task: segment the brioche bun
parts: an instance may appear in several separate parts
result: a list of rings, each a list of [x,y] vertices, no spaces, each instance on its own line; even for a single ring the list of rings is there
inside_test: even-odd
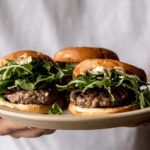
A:
[[[24,112],[33,113],[37,113],[44,114],[46,113],[48,108],[51,108],[52,104],[50,105],[33,104],[15,104],[7,102],[5,102],[1,100],[0,101],[0,106],[5,107],[11,109],[12,109]],[[64,105],[64,100],[60,99],[61,100],[57,100],[56,103],[61,107],[65,106]]]
[[[117,67],[121,67],[127,74],[134,75],[138,76],[142,81],[146,81],[147,80],[146,73],[141,69],[134,66],[130,65],[126,63],[121,62],[117,60],[105,59],[89,59],[85,60],[78,64],[75,68],[73,72],[73,76],[74,78],[83,74],[97,67],[100,67],[101,66],[105,68],[111,69],[115,69]]]
[[[86,59],[92,59],[96,58],[107,59],[112,59],[119,60],[119,59],[116,53],[113,52],[109,50],[104,48],[88,47],[69,47],[71,48],[66,48],[62,49],[55,54],[54,59],[55,62],[62,62],[77,63],[82,61]]]
[[[74,105],[70,103],[68,109],[69,112],[73,115],[87,116],[96,115],[102,115],[107,114],[118,113],[130,111],[139,109],[139,104],[134,104],[126,106],[119,107],[109,108],[84,108],[77,106]]]
[[[53,63],[54,64],[53,60],[48,56],[40,52],[35,51],[31,50],[21,50],[23,51],[18,51],[5,56],[0,59],[0,68],[1,68],[8,65],[8,61],[6,61],[6,59],[15,60],[19,58],[19,57],[23,55],[30,56],[36,59],[39,59],[46,60]]]

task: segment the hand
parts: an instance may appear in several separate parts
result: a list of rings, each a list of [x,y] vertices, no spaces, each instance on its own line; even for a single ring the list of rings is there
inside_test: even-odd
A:
[[[35,128],[31,127],[28,127],[14,123],[4,119],[0,118],[0,135],[9,135],[15,138],[21,138],[19,137],[29,138],[33,138],[38,137],[44,135],[50,134],[54,132],[54,130],[44,129]]]

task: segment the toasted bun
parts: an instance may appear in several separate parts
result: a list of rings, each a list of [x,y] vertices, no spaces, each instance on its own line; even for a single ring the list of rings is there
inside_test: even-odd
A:
[[[21,50],[23,51],[18,51],[5,56],[6,57],[1,58],[0,61],[0,68],[4,67],[4,66],[8,65],[8,61],[7,63],[6,59],[15,60],[19,58],[19,57],[23,55],[30,56],[34,58],[39,59],[46,60],[53,63],[54,64],[53,60],[48,56],[40,52],[29,50]]]
[[[51,108],[52,105],[45,105],[31,104],[15,104],[7,102],[7,103],[2,101],[1,99],[0,101],[0,106],[5,107],[7,108],[16,110],[24,112],[33,113],[37,113],[44,114],[46,113],[48,108]],[[61,107],[65,106],[64,105],[64,101],[65,100],[61,99],[55,102]]]
[[[141,69],[134,66],[130,65],[126,63],[121,62],[116,60],[106,59],[88,59],[84,61],[83,61],[76,66],[73,72],[73,77],[76,77],[97,67],[103,66],[104,68],[113,69],[116,67],[120,67],[128,74],[135,75],[139,77],[142,81],[146,81],[147,78],[145,73],[144,70]]]
[[[84,116],[99,115],[109,114],[116,113],[125,112],[139,109],[139,104],[135,104],[126,106],[111,108],[82,108],[78,106],[76,106],[70,103],[68,108],[69,112],[73,115],[79,115]]]
[[[82,61],[86,59],[92,59],[96,58],[107,59],[112,59],[119,60],[119,59],[116,53],[113,52],[107,49],[103,48],[86,47],[71,47],[69,48],[65,48],[57,52],[54,57],[54,61],[57,62],[64,62],[77,63]]]

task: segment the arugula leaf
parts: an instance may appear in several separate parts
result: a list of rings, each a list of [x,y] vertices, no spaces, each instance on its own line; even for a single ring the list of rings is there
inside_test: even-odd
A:
[[[116,100],[115,99],[112,93],[111,92],[111,87],[107,87],[105,86],[104,86],[106,90],[107,88],[107,90],[110,95],[112,99],[112,102]]]
[[[62,110],[60,106],[56,103],[54,103],[51,108],[47,109],[47,114],[60,115],[62,114]]]
[[[104,84],[103,81],[95,81],[85,87],[83,90],[84,93],[87,89],[96,87],[101,88],[102,88]]]
[[[50,70],[52,66],[48,61],[43,60],[43,68],[44,66],[45,70],[50,71]]]
[[[1,79],[4,80],[10,79],[12,74],[12,68],[8,69],[2,74]]]
[[[37,80],[34,84],[35,87],[38,83],[42,82],[46,81],[44,82],[49,82],[50,83],[55,80],[55,75],[53,73],[52,75],[45,78],[42,78],[42,75],[41,78],[37,78]]]
[[[64,72],[64,76],[72,76],[73,72],[74,69],[77,64],[78,63],[66,63],[62,62],[64,63],[60,62],[62,63],[58,62],[60,63],[56,63],[59,69],[62,70],[63,74]]]
[[[68,87],[70,88],[74,86],[75,87],[79,87],[81,90],[82,88],[85,83],[85,81],[77,80],[73,80],[66,85],[60,85],[56,84],[57,90],[60,91],[66,90]]]
[[[146,107],[146,106],[150,106],[150,91],[149,91],[149,88],[147,88],[142,91],[141,94],[144,97],[144,103],[145,105],[141,105],[141,107],[143,107],[144,108],[144,106]],[[143,102],[140,103],[143,104]],[[143,99],[142,100],[143,101]],[[141,100],[141,99],[140,100]]]
[[[146,98],[145,97],[145,101],[148,107],[149,105],[150,107],[150,101]]]
[[[141,108],[145,108],[146,104],[145,101],[143,92],[142,94],[141,92],[139,97],[140,101],[140,106]]]
[[[116,87],[120,86],[124,81],[125,79],[124,75],[119,81],[119,82],[116,86]]]
[[[23,66],[30,71],[32,71],[33,67],[31,64],[24,64]]]
[[[58,72],[56,74],[56,80],[61,79],[64,75],[64,74],[61,69],[57,68],[58,70]]]
[[[7,71],[8,69],[15,68],[19,68],[24,70],[31,74],[33,74],[29,69],[23,66],[19,65],[8,65],[10,66],[6,66],[2,68],[0,68],[0,72],[3,71]]]
[[[15,85],[16,87],[19,86],[23,89],[26,90],[31,90],[35,89],[35,87],[33,83],[29,82],[28,82],[24,79],[17,79],[19,80],[15,80]]]
[[[17,63],[13,60],[6,59],[7,62],[9,62],[9,64],[13,65],[17,65]]]

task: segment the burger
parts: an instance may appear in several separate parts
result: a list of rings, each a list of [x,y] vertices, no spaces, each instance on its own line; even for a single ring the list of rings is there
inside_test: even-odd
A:
[[[58,69],[52,59],[48,56],[40,52],[28,50],[23,50],[25,51],[21,51],[15,52],[4,57],[0,59],[0,106],[3,106],[9,108],[14,109],[25,112],[36,113],[46,113],[48,109],[50,113],[52,108],[53,110],[52,114],[53,113],[58,113],[56,112],[62,109],[59,107],[63,107],[64,101],[61,97],[61,93],[57,91],[56,86],[56,82],[61,78],[63,74],[61,70]]]
[[[72,74],[75,67],[78,63],[84,60],[89,59],[99,58],[104,59],[110,59],[119,60],[119,59],[116,53],[115,53],[110,50],[104,48],[88,47],[68,47],[70,48],[65,48],[57,52],[54,57],[54,61],[55,61],[59,69],[60,68],[64,74],[63,78],[61,78],[60,83],[61,84],[67,84],[72,78]]]
[[[146,76],[145,72],[141,69],[126,63],[121,62],[117,60],[105,59],[88,59],[83,61],[76,66],[73,72],[73,79],[68,84],[63,86],[57,84],[58,90],[62,91],[66,89],[71,89],[70,99],[70,103],[68,109],[71,114],[76,115],[98,115],[116,113],[129,111],[150,106],[150,92],[148,87],[148,83],[146,81]]]

